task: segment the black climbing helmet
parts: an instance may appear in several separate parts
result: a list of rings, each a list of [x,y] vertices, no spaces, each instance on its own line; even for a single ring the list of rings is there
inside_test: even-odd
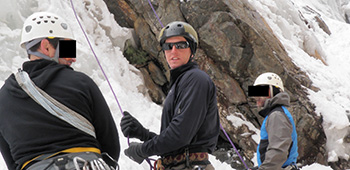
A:
[[[160,46],[162,46],[165,42],[167,38],[178,36],[182,36],[188,41],[190,45],[191,53],[194,55],[196,51],[198,43],[198,37],[197,33],[191,25],[187,23],[180,21],[174,21],[165,26],[160,32],[159,37]]]

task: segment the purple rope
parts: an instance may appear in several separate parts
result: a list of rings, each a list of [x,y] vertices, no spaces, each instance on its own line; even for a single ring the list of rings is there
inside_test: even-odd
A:
[[[229,141],[233,147],[235,151],[238,155],[240,159],[243,163],[246,168],[249,169],[249,167],[248,167],[243,159],[236,148],[232,141],[224,129],[220,123],[220,127]]]
[[[73,4],[72,0],[70,0],[74,14],[79,25],[84,34],[84,35],[95,58],[98,63],[99,66],[105,78],[106,79],[111,90],[117,103],[121,113],[124,117],[124,114],[118,99],[114,91],[106,74],[105,73],[103,68],[97,56],[94,51],[92,46],[88,38],[86,33],[83,28],[82,25],[79,20]],[[150,169],[152,170],[153,167],[151,163],[149,158],[145,159],[150,166]],[[130,146],[130,139],[128,135],[127,140],[128,146]]]
[[[248,167],[243,159],[236,148],[232,141],[224,129],[220,123],[220,126],[222,130],[231,144],[235,150],[235,151],[238,155],[241,160],[247,169],[249,169],[249,167]],[[150,1],[151,0],[148,0],[149,4],[151,7],[158,20],[162,27],[164,27],[157,14],[153,6]]]
[[[83,32],[85,37],[94,56],[103,74],[107,81],[110,88],[117,103],[121,113],[124,117],[124,114],[118,99],[112,87],[108,78],[105,73],[103,68],[97,56],[94,51],[90,42],[79,20],[73,4],[72,0],[70,0],[72,7],[75,16],[77,21],[78,21],[79,25]],[[220,126],[224,133],[227,138],[233,147],[243,163],[247,169],[249,169],[245,162],[242,158],[232,141],[220,123]],[[152,4],[151,4],[150,0],[148,0],[149,4],[151,7],[159,22],[162,27],[164,27]],[[152,170],[153,167],[152,166],[150,161],[151,161],[150,159],[146,159],[147,163],[150,165],[150,169]],[[128,144],[129,145],[130,145],[129,138],[129,136],[127,140]]]
[[[108,78],[105,73],[103,68],[96,54],[95,53],[94,49],[93,49],[91,44],[88,38],[86,33],[83,28],[82,25],[79,20],[73,4],[72,0],[70,0],[74,14],[76,18],[77,22],[78,22],[80,27],[83,32],[86,39],[93,54],[103,74],[108,83],[109,86],[113,94],[115,99],[117,102],[119,108],[122,115],[124,116],[124,114],[118,99],[112,87]]]
[[[163,27],[164,27],[161,21],[160,20],[160,19],[155,10],[153,6],[154,5],[152,5],[150,0],[148,0],[148,2],[151,7],[159,22],[163,29]]]

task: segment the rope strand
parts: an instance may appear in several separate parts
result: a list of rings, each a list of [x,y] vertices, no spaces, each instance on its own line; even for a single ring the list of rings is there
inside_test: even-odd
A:
[[[123,116],[124,116],[124,114],[122,108],[116,95],[106,74],[94,50],[86,33],[82,26],[81,22],[80,22],[72,0],[70,0],[73,11],[76,19],[86,39],[93,54],[104,76],[106,80],[107,81],[110,88],[117,103],[120,111]],[[146,158],[147,163],[150,165],[150,170],[153,168],[149,158]],[[127,143],[129,147],[130,145],[130,140],[129,135],[127,138]]]
[[[124,114],[118,99],[115,93],[107,76],[97,56],[94,50],[86,33],[83,28],[81,23],[78,17],[72,0],[70,0],[73,11],[76,19],[85,37],[92,52],[102,72],[106,80],[107,81],[110,88],[117,103],[119,108],[122,115],[124,116]]]
[[[82,25],[79,20],[73,4],[72,0],[70,0],[72,8],[74,12],[75,17],[86,39],[93,54],[108,84],[118,105],[119,108],[122,115],[124,116],[124,114],[118,99],[105,72],[94,50],[88,38],[86,33],[83,28]],[[220,123],[220,127],[229,141],[230,143],[233,147],[241,160],[247,169],[249,169],[242,157],[239,153],[232,141]],[[152,4],[150,0],[148,0],[148,2],[157,18],[161,26],[164,27]],[[150,165],[150,169],[152,170],[151,160],[147,158],[146,160],[149,165]],[[128,136],[127,141],[128,145],[130,146],[129,138]]]

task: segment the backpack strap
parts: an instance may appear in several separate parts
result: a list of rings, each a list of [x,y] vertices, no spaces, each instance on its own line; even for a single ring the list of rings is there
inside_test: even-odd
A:
[[[49,95],[41,89],[35,85],[35,84],[30,78],[27,72],[23,71],[24,70],[19,69],[17,73],[16,72],[15,77],[20,87],[35,101],[40,105],[45,108],[48,112],[62,120],[66,121],[66,122],[80,130],[96,138],[95,130],[93,126],[86,118],[67,107],[56,100]]]

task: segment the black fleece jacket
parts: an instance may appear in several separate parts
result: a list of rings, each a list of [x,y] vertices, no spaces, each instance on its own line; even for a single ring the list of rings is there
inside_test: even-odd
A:
[[[0,90],[0,149],[9,170],[20,169],[23,163],[41,154],[54,153],[66,149],[74,147],[94,147],[99,148],[102,152],[106,152],[118,161],[120,151],[120,147],[117,129],[109,109],[103,96],[96,84],[86,75],[82,73],[74,71],[71,67],[46,60],[27,61],[23,65],[23,70],[27,72],[35,84],[55,99],[83,116],[92,123],[95,129],[97,139],[77,129],[66,122],[52,115],[48,112],[25,93],[17,83],[13,74],[6,80],[4,85]]]
[[[220,129],[219,118],[217,106],[216,91],[216,87],[210,78],[206,73],[199,69],[197,64],[193,62],[190,62],[171,71],[171,88],[164,103],[162,115],[161,130],[160,134],[145,142],[142,146],[142,151],[149,156],[154,155],[164,156],[182,154],[185,148],[189,148],[190,152],[201,152],[205,151],[210,153],[215,149]]]

